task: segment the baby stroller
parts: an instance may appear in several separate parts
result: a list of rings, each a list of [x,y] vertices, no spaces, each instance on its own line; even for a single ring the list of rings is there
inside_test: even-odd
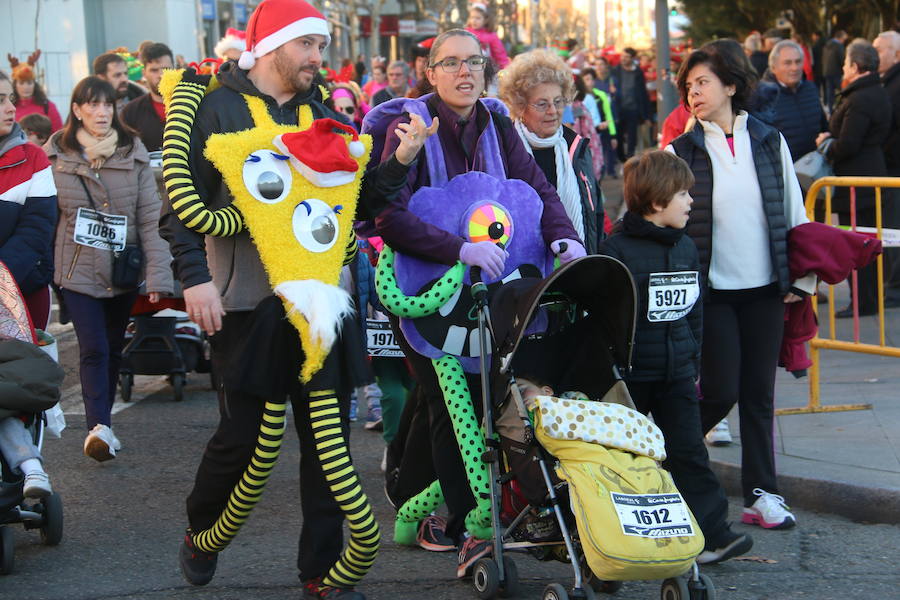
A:
[[[597,592],[613,593],[621,587],[621,581],[602,581],[591,572],[566,498],[570,491],[567,483],[554,480],[548,464],[556,460],[539,445],[533,435],[525,435],[527,451],[546,492],[540,506],[524,501],[509,459],[508,447],[496,439],[497,411],[515,385],[516,372],[550,382],[559,390],[578,390],[591,399],[631,404],[621,376],[630,364],[635,322],[635,290],[629,271],[616,259],[591,255],[565,265],[544,279],[522,279],[504,284],[494,294],[487,307],[487,290],[474,271],[471,292],[476,301],[481,345],[481,388],[484,405],[485,460],[489,466],[493,556],[481,559],[472,567],[473,587],[481,599],[515,595],[517,570],[508,552],[526,552],[541,560],[558,560],[571,563],[575,583],[570,589],[553,582],[544,589],[543,600],[594,599]],[[715,590],[711,582],[689,558],[688,577],[670,577],[662,583],[663,600],[715,599]],[[535,514],[542,514],[552,527],[551,537],[540,539],[521,535],[523,522]],[[526,334],[530,324],[539,316],[547,325],[540,334]],[[631,576],[627,579],[653,579]]]
[[[123,350],[119,374],[120,391],[123,401],[131,402],[134,374],[149,375],[167,375],[173,387],[175,401],[182,401],[186,374],[195,370],[202,373],[210,372],[212,385],[215,389],[215,378],[211,371],[208,343],[199,326],[189,320],[187,313],[169,308],[151,315],[145,314],[134,316],[126,329],[126,345]]]
[[[63,534],[63,511],[62,500],[57,492],[38,500],[26,499],[23,495],[24,476],[13,473],[0,455],[0,470],[2,474],[0,481],[0,575],[13,573],[15,545],[13,530],[6,525],[21,523],[26,530],[39,530],[41,542],[48,546],[55,546],[61,542]],[[34,444],[40,449],[44,439],[45,417],[42,413],[33,416],[30,422],[25,425],[32,436]]]

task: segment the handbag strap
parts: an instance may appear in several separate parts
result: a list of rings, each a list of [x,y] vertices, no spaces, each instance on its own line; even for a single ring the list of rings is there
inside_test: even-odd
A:
[[[96,205],[90,192],[86,184],[82,175],[76,175],[79,181],[86,194],[92,209],[96,211],[100,214],[97,210]]]

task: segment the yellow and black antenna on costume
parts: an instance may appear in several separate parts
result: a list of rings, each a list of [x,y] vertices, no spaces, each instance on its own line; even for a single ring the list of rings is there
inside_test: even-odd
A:
[[[221,173],[233,197],[233,205],[211,211],[203,202],[193,182],[189,161],[191,129],[202,99],[215,85],[215,79],[183,71],[168,71],[159,86],[167,104],[167,119],[163,140],[163,174],[174,212],[185,226],[199,233],[217,236],[236,235],[246,228],[252,237],[275,293],[282,298],[288,318],[298,331],[305,352],[300,378],[307,383],[321,368],[337,336],[338,326],[352,306],[351,298],[337,286],[342,265],[352,260],[357,248],[352,226],[360,184],[372,142],[368,136],[359,136],[357,162],[359,169],[350,182],[318,188],[291,166],[292,162],[279,143],[283,136],[310,128],[314,120],[309,106],[300,106],[299,127],[276,125],[260,97],[244,96],[255,127],[241,132],[210,135],[203,153]],[[351,537],[348,546],[323,579],[324,585],[351,587],[357,584],[373,564],[380,543],[380,532],[351,460],[348,446],[342,432],[337,395],[333,389],[309,390],[311,422],[317,453],[332,494],[348,520]],[[231,542],[259,499],[279,453],[285,426],[286,402],[265,403],[259,436],[249,464],[230,496],[225,509],[211,529],[192,533],[194,544],[204,552],[220,552]]]

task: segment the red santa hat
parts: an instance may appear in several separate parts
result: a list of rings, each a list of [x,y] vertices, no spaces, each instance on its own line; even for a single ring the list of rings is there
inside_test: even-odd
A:
[[[220,58],[225,58],[225,53],[229,50],[233,49],[242,52],[246,49],[246,32],[233,28],[228,28],[224,36],[216,45],[214,49],[214,54]]]
[[[246,33],[246,47],[238,62],[240,68],[248,70],[254,66],[256,59],[301,36],[316,34],[324,36],[329,44],[331,39],[327,21],[319,11],[303,0],[263,0],[255,9],[249,20]]]
[[[360,158],[365,152],[365,148],[353,127],[329,118],[314,120],[310,128],[300,132],[281,134],[272,141],[281,152],[288,155],[293,167],[317,187],[334,187],[350,183],[355,177],[360,165],[352,157]],[[352,140],[348,143],[345,137],[335,132],[335,128],[352,135]]]

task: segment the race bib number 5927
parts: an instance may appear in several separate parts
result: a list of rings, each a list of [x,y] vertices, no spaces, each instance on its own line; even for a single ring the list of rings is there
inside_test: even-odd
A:
[[[690,312],[700,295],[699,277],[697,271],[684,271],[682,272],[654,273],[650,275],[648,290],[648,312],[647,317],[650,322],[661,322],[678,320]]]

